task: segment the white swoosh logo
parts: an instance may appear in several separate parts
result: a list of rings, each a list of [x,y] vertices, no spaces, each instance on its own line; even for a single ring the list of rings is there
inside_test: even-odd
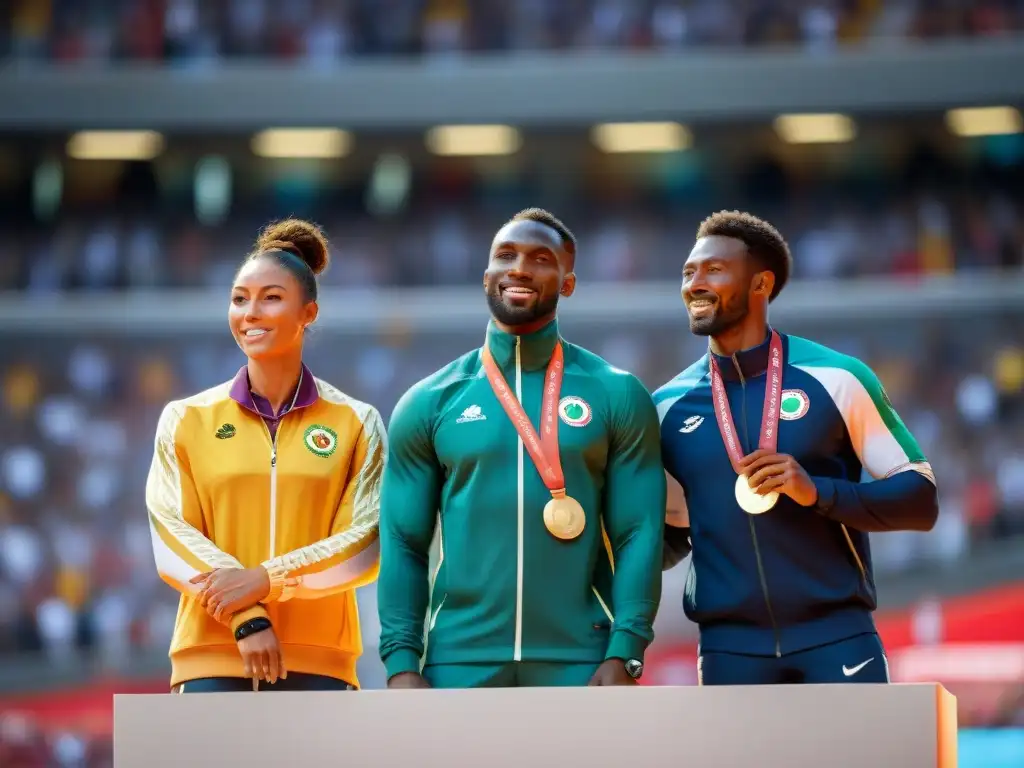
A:
[[[868,664],[873,660],[873,657],[851,668],[844,665],[842,669],[844,675],[848,677],[852,676],[856,674]]]

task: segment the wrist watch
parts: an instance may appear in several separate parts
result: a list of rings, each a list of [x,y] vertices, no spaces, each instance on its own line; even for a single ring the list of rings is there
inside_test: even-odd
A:
[[[627,659],[624,664],[626,672],[634,679],[639,679],[643,672],[644,665],[642,661],[637,659]]]
[[[256,617],[243,623],[235,630],[234,637],[237,642],[244,638],[273,627],[271,623],[266,617]]]

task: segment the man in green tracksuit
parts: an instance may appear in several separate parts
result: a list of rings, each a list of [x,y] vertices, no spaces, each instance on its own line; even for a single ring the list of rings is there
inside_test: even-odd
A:
[[[661,459],[658,416],[650,394],[637,378],[560,337],[556,316],[557,300],[574,292],[575,237],[548,212],[531,208],[516,215],[495,235],[483,285],[492,316],[483,344],[407,390],[396,406],[389,424],[389,455],[381,490],[378,608],[382,628],[380,650],[391,688],[634,684],[640,675],[660,597],[666,481]],[[428,550],[438,524],[440,548],[434,579],[428,577]]]

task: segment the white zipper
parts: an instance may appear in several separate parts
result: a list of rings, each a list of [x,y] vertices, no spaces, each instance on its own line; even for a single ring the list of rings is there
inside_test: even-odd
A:
[[[273,559],[276,555],[276,511],[277,489],[276,432],[275,433],[272,445],[270,482],[270,521],[269,544],[269,551],[268,560]],[[278,426],[278,430],[280,430],[281,425],[279,421]]]
[[[523,598],[524,542],[524,444],[521,437],[517,435],[517,574],[515,635],[513,660],[519,662],[522,658],[522,620]],[[520,345],[521,339],[517,335],[516,340],[516,379],[515,384],[517,398],[522,405],[522,385]]]
[[[277,479],[277,463],[276,442],[283,425],[283,418],[294,410],[302,382],[302,372],[300,376],[288,410],[277,419],[277,427],[272,434],[264,416],[256,409],[260,416],[268,435],[271,445],[270,485],[269,544],[268,561],[276,557],[276,523]]]

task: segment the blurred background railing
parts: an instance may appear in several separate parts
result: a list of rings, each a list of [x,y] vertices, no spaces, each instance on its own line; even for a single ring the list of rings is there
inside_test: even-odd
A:
[[[141,493],[162,403],[228,378],[243,362],[226,329],[227,293],[233,271],[266,221],[291,214],[313,218],[328,230],[333,258],[308,359],[319,375],[387,414],[405,387],[480,342],[487,315],[478,284],[491,234],[515,210],[535,204],[555,210],[580,236],[579,292],[563,305],[565,334],[657,387],[701,354],[678,297],[680,268],[701,218],[721,208],[749,210],[779,225],[795,252],[796,280],[772,309],[773,322],[866,359],[928,454],[940,479],[941,517],[933,532],[871,537],[882,606],[879,617],[896,680],[941,680],[961,698],[962,765],[1024,765],[1024,233],[1024,3],[1017,1],[743,0],[126,0],[6,0],[0,9],[0,429],[0,765],[108,765],[111,691],[164,690],[176,597],[155,575]],[[653,684],[693,684],[695,630],[680,614],[685,563],[669,573],[647,676]],[[360,590],[366,651],[359,673],[365,687],[381,687],[374,588]]]

